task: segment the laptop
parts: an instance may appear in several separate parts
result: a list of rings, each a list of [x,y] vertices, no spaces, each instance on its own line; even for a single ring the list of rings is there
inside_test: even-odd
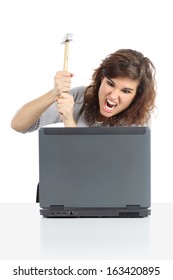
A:
[[[147,127],[78,127],[74,128],[54,127],[42,127],[39,131],[39,193],[40,213],[43,217],[56,218],[95,217],[119,217],[128,218],[145,217],[151,214],[151,208],[150,159],[150,129]]]

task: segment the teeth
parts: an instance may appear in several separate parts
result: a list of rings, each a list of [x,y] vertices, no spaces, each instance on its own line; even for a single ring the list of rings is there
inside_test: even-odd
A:
[[[113,102],[108,99],[107,100],[107,101],[110,105],[115,106],[118,104],[115,102]]]

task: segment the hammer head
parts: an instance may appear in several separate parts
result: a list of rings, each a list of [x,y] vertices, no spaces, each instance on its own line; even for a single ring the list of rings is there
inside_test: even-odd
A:
[[[73,40],[73,34],[71,33],[67,33],[64,37],[62,43],[63,44],[67,42],[69,42]]]

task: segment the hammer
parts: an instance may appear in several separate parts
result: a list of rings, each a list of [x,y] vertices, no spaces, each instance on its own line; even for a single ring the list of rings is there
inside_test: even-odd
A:
[[[73,40],[73,34],[69,33],[67,33],[63,39],[62,44],[63,44],[65,45],[64,50],[64,62],[63,69],[64,71],[68,71],[68,67],[69,51],[69,42]]]

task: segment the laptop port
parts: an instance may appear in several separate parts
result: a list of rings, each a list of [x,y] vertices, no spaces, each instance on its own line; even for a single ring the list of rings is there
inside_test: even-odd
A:
[[[74,215],[74,211],[69,211],[69,215]]]

